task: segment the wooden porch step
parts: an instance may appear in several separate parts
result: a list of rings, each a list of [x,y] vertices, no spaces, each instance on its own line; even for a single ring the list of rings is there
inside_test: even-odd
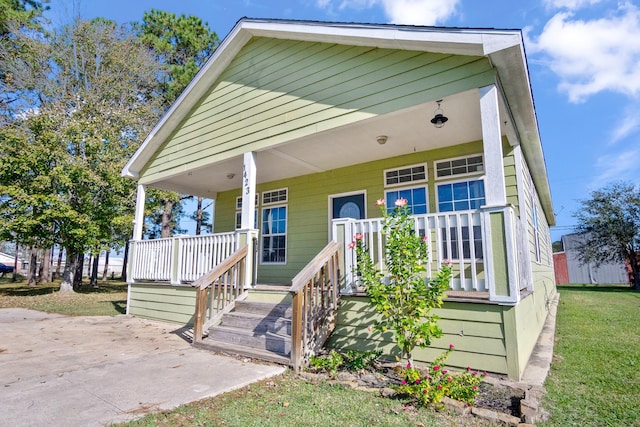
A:
[[[288,293],[290,288],[290,285],[273,284],[256,284],[253,290],[257,291],[266,292],[284,292]]]
[[[262,350],[266,350],[284,356],[290,355],[291,349],[291,337],[284,334],[279,334],[267,331],[263,333],[256,333],[250,330],[240,328],[228,327],[221,325],[210,328],[208,340],[211,340],[234,345],[235,346],[242,346]]]
[[[291,319],[279,316],[263,316],[265,315],[246,312],[239,312],[235,311],[225,315],[220,325],[227,327],[231,327],[249,330],[253,331],[256,334],[261,334],[267,332],[282,334],[291,335]]]
[[[220,342],[207,338],[202,341],[202,342],[194,344],[195,347],[219,353],[235,356],[247,357],[270,362],[286,365],[290,365],[290,357],[281,355],[270,351],[235,345],[225,342]]]
[[[291,304],[282,302],[274,304],[275,303],[256,301],[250,301],[245,300],[241,301],[237,301],[235,305],[235,312],[239,312],[256,314],[264,316],[279,317],[283,317],[292,318],[292,311]]]

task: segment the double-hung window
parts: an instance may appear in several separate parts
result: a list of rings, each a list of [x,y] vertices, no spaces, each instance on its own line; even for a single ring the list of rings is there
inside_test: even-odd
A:
[[[435,163],[436,178],[442,182],[436,185],[437,195],[437,204],[438,212],[448,212],[477,210],[486,203],[485,198],[484,180],[479,176],[484,170],[482,154],[440,161]],[[445,258],[458,259],[483,258],[482,234],[481,225],[459,225],[441,229],[443,253]],[[451,179],[458,179],[462,177],[469,177],[465,180],[445,181]]]
[[[261,264],[286,264],[287,235],[287,205],[282,203],[287,201],[288,196],[287,189],[282,189],[265,192],[263,193],[262,202],[261,241]]]
[[[242,196],[236,197],[236,205],[235,228],[237,229],[241,229],[242,219]],[[256,208],[254,214],[254,228],[257,229],[258,227],[258,213],[259,199],[259,195],[260,194],[256,193],[255,202],[255,206]]]
[[[428,204],[427,189],[425,185],[405,188],[389,188],[425,182],[427,181],[427,164],[419,164],[384,171],[385,177],[385,185],[388,189],[385,192],[385,202],[388,213],[394,210],[396,200],[401,199],[405,199],[410,212],[415,215],[428,213]]]

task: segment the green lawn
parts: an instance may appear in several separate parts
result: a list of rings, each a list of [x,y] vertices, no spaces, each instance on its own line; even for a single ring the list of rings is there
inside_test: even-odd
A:
[[[0,308],[13,308],[17,307],[76,316],[98,316],[124,314],[126,310],[126,301],[127,285],[123,282],[110,280],[99,283],[98,288],[90,288],[86,283],[77,293],[59,293],[60,281],[49,284],[43,284],[30,287],[26,285],[25,281],[11,282],[10,277],[0,277]]]
[[[550,375],[545,385],[547,392],[543,405],[552,416],[545,426],[640,426],[640,335],[637,330],[640,319],[640,294],[620,286],[574,286],[559,286],[561,296],[557,317],[555,354]],[[312,384],[288,374],[213,398],[182,406],[171,412],[150,415],[129,424],[139,426],[282,426],[323,426],[330,425],[353,426],[436,426],[481,425],[477,419],[450,415],[406,406],[401,401],[381,398],[373,394],[325,384]],[[68,295],[57,292],[59,283],[29,287],[23,283],[11,283],[8,278],[0,278],[0,308],[19,307],[75,315],[113,315],[125,312],[126,283],[111,281],[101,282],[98,289],[89,289],[86,285],[80,292]]]
[[[640,293],[632,291],[627,286],[594,286],[570,285],[558,287],[561,296],[558,310],[556,330],[555,356],[550,375],[545,384],[547,392],[544,405],[551,414],[551,420],[545,425],[552,426],[640,426],[640,335],[638,331],[640,319]]]

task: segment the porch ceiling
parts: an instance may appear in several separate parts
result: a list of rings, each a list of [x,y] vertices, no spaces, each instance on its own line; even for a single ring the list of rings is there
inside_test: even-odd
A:
[[[437,105],[433,102],[408,109],[364,120],[357,123],[318,133],[257,152],[257,182],[262,183],[325,171],[356,164],[478,140],[482,139],[478,91],[474,90],[445,98],[442,103],[443,113],[450,119],[444,127],[437,129],[430,122]],[[150,185],[156,187],[204,197],[215,197],[215,193],[241,187],[243,160],[242,155],[198,169],[193,169]],[[379,145],[376,139],[380,134],[389,137],[385,145]],[[502,106],[501,117],[506,117]]]

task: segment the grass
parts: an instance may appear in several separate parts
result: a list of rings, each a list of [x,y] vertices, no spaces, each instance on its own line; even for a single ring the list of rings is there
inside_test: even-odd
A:
[[[62,293],[58,292],[60,285],[59,280],[49,284],[42,284],[31,287],[27,286],[25,281],[11,282],[10,277],[0,277],[0,308],[23,308],[48,312],[58,313],[75,316],[102,316],[124,314],[126,310],[126,295],[127,287],[126,283],[118,281],[100,281],[98,288],[91,288],[86,284],[78,291],[74,293]]]
[[[545,387],[547,391],[544,406],[552,415],[546,426],[640,426],[640,409],[638,405],[640,394],[640,337],[638,333],[640,300],[640,293],[632,291],[627,287],[621,286],[568,285],[558,287],[561,295],[557,318],[554,360]]]
[[[640,336],[638,332],[640,294],[622,286],[571,285],[558,287],[561,295],[557,318],[555,356],[545,388],[544,408],[550,412],[551,418],[544,426],[640,426],[640,411],[637,402],[640,391]],[[311,384],[288,373],[277,378],[261,382],[223,395],[182,406],[172,411],[149,415],[125,425],[136,426],[321,426],[330,425],[353,426],[385,425],[392,426],[481,425],[477,419],[450,415],[427,409],[408,407],[401,401],[381,398],[374,394],[327,384]],[[126,283],[112,281],[102,282],[97,290],[85,287],[74,295],[58,293],[59,283],[29,287],[23,282],[12,283],[9,278],[0,278],[0,308],[19,307],[73,315],[111,315],[124,313],[126,300]]]
[[[381,398],[378,394],[355,390],[327,383],[314,384],[298,378],[289,372],[274,379],[264,381],[220,396],[181,406],[173,411],[153,414],[121,426],[170,426],[175,427],[198,426],[258,426],[262,427],[291,426],[450,426],[470,426],[487,425],[470,416],[458,417],[429,409],[408,407],[398,400]]]

